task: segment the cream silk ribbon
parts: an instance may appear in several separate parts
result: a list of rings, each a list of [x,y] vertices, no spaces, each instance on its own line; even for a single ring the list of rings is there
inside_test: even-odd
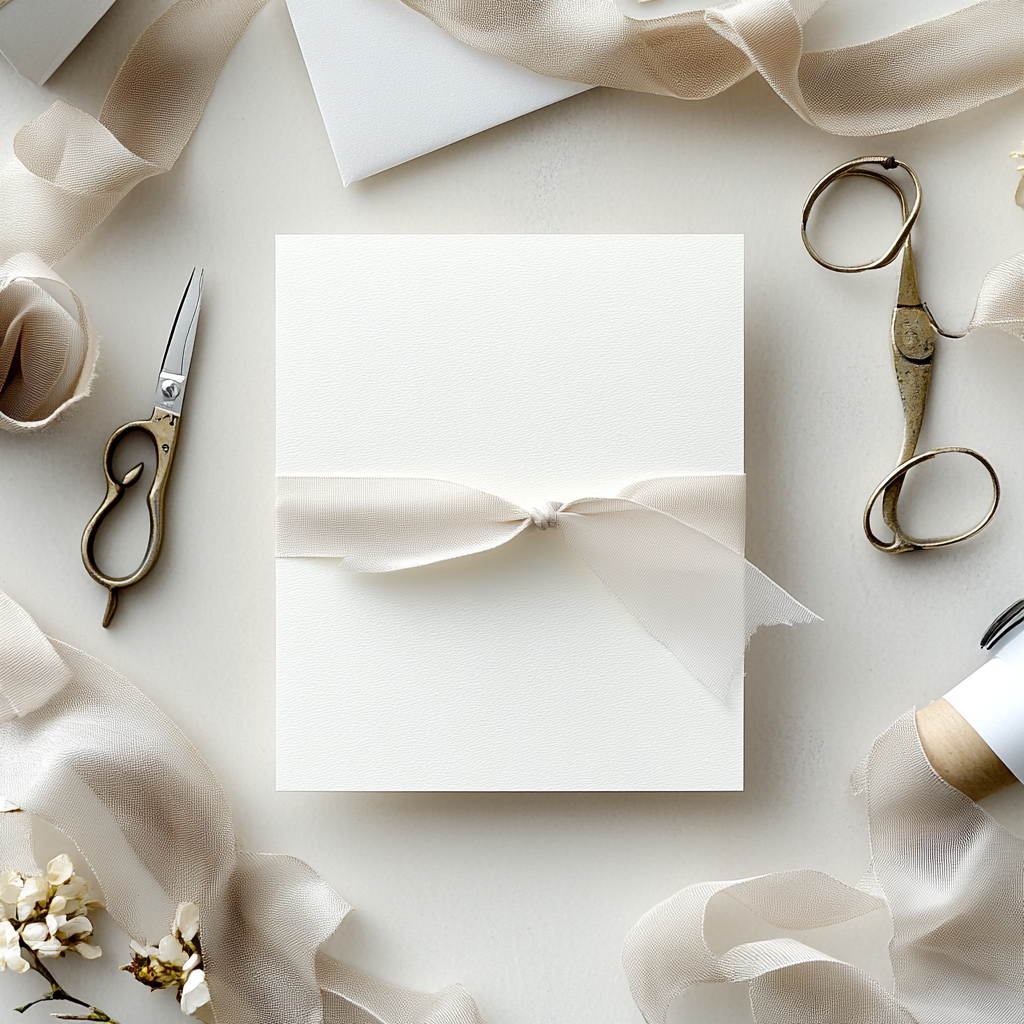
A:
[[[747,0],[651,20],[635,20],[622,13],[612,0],[404,0],[455,37],[545,75],[586,83],[696,99],[714,96],[756,70],[802,119],[836,135],[871,135],[899,131],[927,121],[950,116],[1024,87],[1024,0],[982,0],[962,10],[871,42],[846,48],[804,53],[802,27],[827,0]]]
[[[131,51],[108,92],[98,119],[60,100],[16,133],[13,158],[0,172],[0,428],[22,433],[47,426],[88,393],[98,351],[98,335],[79,297],[51,268],[97,225],[138,182],[171,168],[196,128],[224,62],[264,0],[179,0],[147,30]]]
[[[761,625],[809,623],[818,619],[743,557],[745,478],[738,474],[661,477],[633,483],[612,497],[587,497],[530,509],[465,485],[437,479],[390,477],[277,477],[277,557],[338,557],[344,570],[385,573],[489,550],[507,542],[529,528],[558,528],[567,543],[655,638],[670,649],[685,667],[716,696],[725,697],[750,635]]]
[[[999,825],[982,808],[938,776],[923,753],[912,711],[879,737],[854,777],[854,789],[867,795],[872,865],[855,888],[817,871],[787,871],[729,882],[709,882],[690,886],[649,911],[630,932],[623,947],[623,963],[633,995],[648,1024],[664,1024],[673,999],[692,985],[713,982],[747,982],[754,1021],[764,1024],[1022,1024],[1024,1012],[1024,842]],[[710,901],[718,894],[728,895],[777,928],[804,930],[836,924],[885,907],[892,916],[893,936],[889,947],[895,987],[891,993],[862,970],[789,937],[745,943],[716,956],[703,936]]]
[[[135,687],[107,666],[62,643],[46,638],[23,609],[0,591],[0,871],[13,868],[37,875],[31,833],[31,814],[58,828],[84,855],[101,886],[107,911],[120,928],[139,943],[154,943],[167,932],[179,902],[193,902],[200,908],[203,957],[217,1023],[231,1024],[484,1024],[472,999],[458,984],[433,994],[416,992],[383,982],[336,961],[318,950],[352,908],[309,866],[293,857],[250,853],[237,840],[227,799],[211,769],[177,727]]]

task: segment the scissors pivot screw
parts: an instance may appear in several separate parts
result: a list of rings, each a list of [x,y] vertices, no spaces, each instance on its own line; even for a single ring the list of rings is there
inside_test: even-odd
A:
[[[177,398],[181,391],[180,385],[175,380],[166,379],[161,382],[160,389],[161,393],[165,398],[172,399]]]

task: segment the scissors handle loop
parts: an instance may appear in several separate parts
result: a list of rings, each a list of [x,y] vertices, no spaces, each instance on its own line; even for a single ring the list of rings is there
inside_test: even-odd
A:
[[[914,455],[898,465],[879,483],[866,505],[863,518],[863,528],[868,539],[876,549],[888,553],[900,553],[915,550],[925,550],[949,546],[970,538],[980,532],[993,518],[1000,499],[1000,484],[994,468],[986,458],[972,449],[952,446],[936,448]],[[989,508],[981,520],[971,528],[959,534],[941,538],[923,539],[916,538],[904,532],[898,521],[898,501],[902,485],[908,473],[915,467],[945,453],[955,453],[967,455],[978,461],[988,472],[992,486],[992,498]],[[883,495],[883,519],[893,534],[893,540],[887,543],[878,538],[871,528],[870,519],[874,506]]]
[[[827,269],[841,273],[857,273],[881,268],[891,264],[907,241],[921,208],[922,196],[921,182],[916,173],[909,165],[893,156],[866,156],[849,161],[836,167],[821,179],[810,192],[802,210],[801,237],[806,249],[814,260]],[[837,264],[827,260],[819,254],[810,242],[807,232],[807,224],[814,204],[826,189],[838,180],[849,177],[864,177],[873,179],[887,186],[899,197],[903,219],[899,233],[894,241],[881,257],[871,262],[854,265]],[[913,205],[909,207],[904,193],[897,183],[879,172],[867,169],[865,165],[877,165],[889,170],[902,167],[913,180],[916,192]]]
[[[151,570],[159,555],[162,544],[164,519],[164,494],[176,445],[180,415],[157,407],[149,420],[126,423],[113,432],[104,450],[103,465],[107,483],[107,492],[100,506],[87,525],[82,537],[81,548],[84,565],[92,578],[108,589],[108,599],[102,626],[108,627],[116,610],[119,591],[138,582]],[[133,432],[147,433],[155,443],[157,459],[155,474],[147,496],[150,525],[148,546],[142,562],[134,572],[122,577],[108,576],[96,564],[94,550],[96,532],[108,515],[140,477],[143,465],[139,463],[121,478],[114,473],[113,458],[117,446],[126,435]]]

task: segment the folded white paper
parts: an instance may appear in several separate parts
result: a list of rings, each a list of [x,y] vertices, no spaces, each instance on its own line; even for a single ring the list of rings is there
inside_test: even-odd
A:
[[[459,42],[398,0],[288,0],[288,7],[341,175],[346,185],[590,88],[584,85],[547,78]]]
[[[742,238],[734,235],[281,236],[278,240],[277,474],[428,476],[458,481],[533,507],[582,495],[611,494],[632,480],[692,472],[737,473],[743,470]],[[277,564],[277,750],[279,789],[412,790],[634,790],[742,788],[742,678],[736,678],[725,702],[715,697],[648,633],[554,530],[529,530],[497,549],[428,566],[370,575],[343,572],[334,558],[280,558]]]
[[[46,81],[74,49],[112,4],[115,0],[12,0],[4,6],[0,6],[0,51],[22,76],[40,85]]]

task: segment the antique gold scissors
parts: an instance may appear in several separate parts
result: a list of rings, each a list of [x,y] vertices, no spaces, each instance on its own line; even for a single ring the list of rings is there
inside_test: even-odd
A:
[[[153,414],[149,420],[128,422],[116,429],[108,440],[102,459],[107,483],[106,496],[84,530],[81,546],[83,562],[90,576],[109,590],[102,625],[108,627],[116,611],[119,591],[140,581],[154,567],[161,549],[164,525],[164,497],[177,441],[183,400],[191,362],[201,302],[203,270],[194,268],[175,317],[157,381]],[[115,474],[113,466],[114,453],[121,440],[132,431],[148,434],[156,448],[156,469],[147,499],[150,523],[149,541],[143,561],[135,571],[125,577],[112,577],[103,573],[95,563],[94,551],[95,534],[105,518],[142,474],[145,463],[138,463],[119,479]]]
[[[867,156],[851,160],[833,169],[815,185],[803,206],[801,232],[806,251],[823,267],[841,273],[857,273],[886,267],[902,252],[902,267],[896,304],[892,315],[890,333],[892,355],[905,418],[902,446],[896,467],[876,486],[864,510],[863,527],[867,538],[878,550],[893,554],[948,546],[973,537],[991,521],[1000,500],[1000,482],[990,462],[976,451],[962,447],[940,447],[916,454],[930,385],[937,337],[964,338],[941,330],[920,297],[910,235],[921,207],[922,190],[919,178],[910,166],[892,156]],[[869,178],[885,185],[898,196],[904,222],[894,242],[879,259],[858,265],[836,265],[819,256],[809,240],[806,225],[815,202],[831,184],[848,177]],[[905,533],[898,520],[898,503],[904,480],[911,469],[946,453],[960,453],[976,459],[987,470],[993,487],[991,505],[977,525],[957,535],[923,540]],[[865,165],[876,165],[887,170],[905,169],[916,188],[913,206],[908,208],[907,195],[893,179]],[[869,519],[878,498],[882,497],[882,520],[894,536],[888,543],[875,536]]]

